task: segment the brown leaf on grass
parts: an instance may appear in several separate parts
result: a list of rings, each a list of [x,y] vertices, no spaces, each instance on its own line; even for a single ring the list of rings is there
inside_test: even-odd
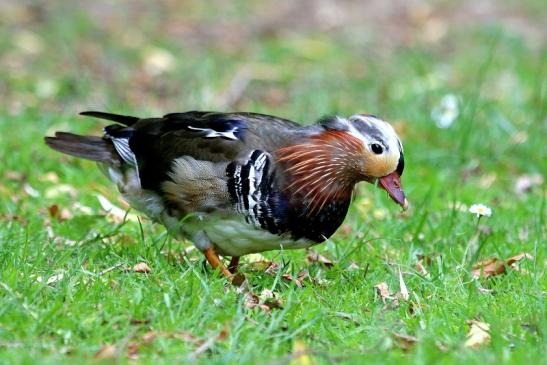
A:
[[[410,351],[415,345],[418,341],[418,339],[414,336],[404,334],[396,333],[392,333],[392,335],[395,345],[399,348],[406,352]]]
[[[245,307],[252,309],[258,308],[267,313],[271,312],[272,309],[282,309],[282,302],[276,298],[274,293],[269,290],[264,289],[260,296],[252,292],[248,292],[245,297]]]
[[[285,274],[282,274],[281,278],[286,281],[291,282],[293,281],[293,277],[289,274],[287,273],[283,273]]]
[[[507,259],[506,262],[507,265],[511,267],[512,267],[516,266],[513,264],[517,263],[523,259],[533,260],[534,258],[533,256],[527,253],[521,253]]]
[[[71,212],[68,209],[64,208],[61,209],[57,204],[51,204],[47,209],[51,217],[60,221],[65,221],[63,220],[71,219],[73,216]]]
[[[268,260],[263,256],[259,254],[252,254],[253,258],[258,259],[256,260],[244,265],[247,270],[264,272],[265,274],[273,276],[277,276],[280,269],[280,265],[274,262]],[[281,275],[281,279],[288,282],[294,282],[298,287],[302,287],[305,279],[310,279],[309,275],[307,270],[303,270],[296,274],[296,278],[292,275],[288,273],[284,273]]]
[[[25,225],[29,222],[23,217],[19,215],[9,214],[0,214],[0,221],[5,221],[12,222],[10,221],[20,222]]]
[[[149,319],[141,319],[131,318],[129,322],[132,325],[138,326],[139,325],[146,325],[150,324],[151,320]]]
[[[246,278],[244,274],[239,272],[232,275],[230,281],[231,279],[231,284],[237,287],[240,287],[244,285],[246,281]]]
[[[117,352],[117,348],[113,345],[107,344],[109,345],[105,345],[98,350],[92,357],[96,360],[101,360],[112,359],[116,356]]]
[[[464,344],[464,346],[468,348],[472,348],[476,349],[484,345],[489,343],[491,338],[490,333],[490,325],[486,323],[475,320],[471,320],[466,322],[470,325],[470,330],[466,336],[467,338]]]
[[[419,273],[424,276],[429,276],[429,273],[425,267],[423,260],[424,259],[419,259],[416,263],[416,268]]]
[[[297,273],[295,277],[294,277],[290,274],[286,273],[281,276],[282,279],[288,282],[294,282],[295,284],[298,288],[302,288],[305,280],[310,280],[311,282],[311,279],[307,270],[301,270],[301,271]]]
[[[244,303],[246,308],[252,309],[256,308],[259,304],[260,303],[260,299],[259,296],[251,292],[250,292],[246,294]]]
[[[60,210],[58,205],[56,204],[54,204],[48,207],[48,211],[51,217],[54,218],[58,218],[59,214],[60,214]]]
[[[493,257],[481,261],[476,264],[472,267],[472,274],[475,279],[480,277],[487,278],[493,276],[499,275],[505,273],[505,263],[497,258]]]
[[[304,281],[311,281],[311,277],[309,276],[309,272],[306,270],[302,270],[297,273],[297,276],[295,280],[295,284],[300,288],[304,286],[303,285]]]
[[[21,173],[17,171],[9,170],[4,172],[4,178],[7,180],[18,181],[22,181],[26,179],[26,177]]]
[[[140,347],[138,343],[132,342],[127,345],[127,350],[126,355],[128,359],[133,360],[137,360],[138,358],[138,354]]]
[[[442,258],[441,254],[434,252],[426,255],[422,254],[417,254],[416,256],[419,261],[421,261],[424,266],[429,266],[433,264],[433,260],[436,258]]]
[[[504,261],[494,257],[483,260],[474,265],[471,272],[474,278],[487,278],[499,275],[506,273],[507,267],[518,270],[517,263],[522,260],[525,259],[533,260],[533,256],[527,253],[521,253],[509,258]]]
[[[390,293],[389,288],[387,283],[383,282],[382,282],[378,284],[373,287],[375,288],[377,293],[384,302],[388,299],[392,300],[396,298],[391,294]]]
[[[521,195],[531,191],[535,186],[541,186],[544,181],[543,176],[539,174],[535,174],[533,175],[523,175],[518,177],[515,183],[514,188],[514,193]]]
[[[306,258],[309,264],[318,263],[319,263],[329,268],[335,265],[332,261],[316,252],[310,250],[307,255]]]
[[[144,262],[139,262],[141,263],[137,263],[133,268],[133,271],[139,273],[149,273],[152,271],[150,267]]]

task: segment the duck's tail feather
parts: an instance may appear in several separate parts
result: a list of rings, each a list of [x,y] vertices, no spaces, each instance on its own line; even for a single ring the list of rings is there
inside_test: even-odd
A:
[[[137,122],[139,118],[131,116],[122,115],[116,114],[97,111],[87,111],[79,113],[80,115],[93,117],[103,119],[110,120],[122,124],[126,126],[131,126]]]
[[[56,132],[55,137],[45,137],[45,143],[51,148],[62,153],[77,157],[99,162],[103,162],[117,165],[121,165],[121,160],[113,144],[110,140],[106,140],[100,137],[92,136],[84,136],[63,132]]]

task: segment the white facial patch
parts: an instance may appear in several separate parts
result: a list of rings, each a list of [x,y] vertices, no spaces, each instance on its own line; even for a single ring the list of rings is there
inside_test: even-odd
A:
[[[354,134],[358,138],[364,141],[368,145],[374,143],[381,142],[386,145],[390,153],[399,153],[400,149],[402,152],[402,146],[394,129],[390,124],[376,117],[363,115],[354,115],[349,118],[349,120],[359,123],[363,123],[367,126],[363,129],[369,129],[379,135],[375,136],[374,133],[368,134],[364,134],[357,129],[353,124],[348,122],[350,133]]]

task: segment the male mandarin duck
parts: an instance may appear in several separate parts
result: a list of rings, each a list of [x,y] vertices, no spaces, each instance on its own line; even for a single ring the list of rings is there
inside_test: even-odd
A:
[[[374,183],[385,189],[391,198],[405,209],[408,204],[399,182],[404,168],[403,147],[394,129],[386,122],[372,115],[357,114],[347,118],[337,116],[324,118],[312,125],[304,126],[282,118],[254,113],[224,113],[195,111],[168,114],[160,118],[141,118],[91,111],[80,114],[117,122],[104,128],[104,136],[83,136],[62,132],[44,139],[49,147],[66,154],[99,162],[107,176],[115,183],[123,196],[133,208],[144,213],[154,221],[164,224],[170,232],[189,239],[203,252],[208,262],[228,277],[236,271],[240,256],[268,250],[306,248],[324,241],[334,234],[346,216],[356,183],[363,181]],[[233,257],[228,268],[219,260],[219,255]]]

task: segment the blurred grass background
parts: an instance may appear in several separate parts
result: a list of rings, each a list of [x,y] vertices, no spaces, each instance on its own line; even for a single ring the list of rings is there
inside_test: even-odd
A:
[[[516,362],[541,358],[545,328],[545,224],[546,52],[547,6],[541,0],[411,1],[139,1],[0,1],[0,223],[2,306],[0,317],[0,361],[23,362],[40,357],[44,362],[87,361],[104,343],[114,343],[122,353],[128,339],[145,330],[189,330],[202,337],[228,323],[236,328],[225,342],[192,361],[257,363],[271,359],[283,363],[299,338],[321,354],[314,360],[329,363],[362,360],[400,362]],[[222,282],[185,261],[171,266],[165,256],[163,230],[146,221],[115,228],[96,199],[97,192],[124,208],[117,194],[92,163],[61,156],[43,146],[42,137],[57,130],[100,134],[102,123],[75,116],[86,109],[149,116],[193,109],[266,112],[308,124],[326,114],[374,113],[392,122],[404,141],[407,164],[403,182],[414,208],[409,215],[401,215],[384,195],[364,185],[340,234],[317,250],[339,262],[330,272],[311,265],[311,273],[331,284],[302,290],[255,272],[249,276],[254,285],[279,291],[286,305],[280,314],[247,313],[238,296],[222,291]],[[466,280],[466,250],[477,226],[473,216],[455,207],[481,202],[493,207],[493,217],[480,223],[486,237],[476,258],[495,255],[503,259],[523,251],[533,254],[528,277],[511,276],[487,285],[501,293],[497,296],[470,294],[477,288]],[[397,264],[408,273],[407,284],[430,309],[411,316],[404,310],[387,311],[373,296],[373,286],[382,280],[397,287]],[[465,320],[478,316],[494,326],[492,345],[478,353],[458,347],[466,333]],[[188,360],[193,347],[164,340],[140,351],[140,361]],[[97,272],[121,262],[128,265],[145,260],[155,269],[153,279],[129,278],[122,272],[113,272],[107,281],[89,279],[89,272]],[[443,258],[429,280],[415,274],[416,254],[440,254]],[[388,341],[393,330],[417,335],[421,343],[407,356]],[[286,269],[294,274],[306,265],[303,252],[268,253],[268,258],[291,263]],[[36,277],[51,277],[61,270],[70,277],[53,287],[36,281]],[[53,204],[68,212],[64,220],[50,218]],[[147,327],[135,329],[129,318],[147,318]],[[350,313],[355,326],[335,318],[340,313]],[[357,262],[357,272],[345,269]],[[220,296],[223,306],[211,304]],[[170,294],[177,304],[166,304]],[[439,341],[449,350],[438,351]]]

